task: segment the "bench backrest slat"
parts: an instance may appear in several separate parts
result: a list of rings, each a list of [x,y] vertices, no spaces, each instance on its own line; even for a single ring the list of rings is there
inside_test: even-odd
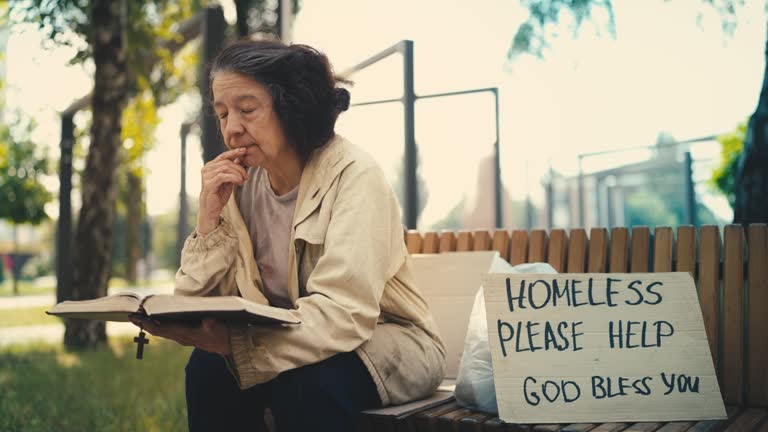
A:
[[[472,251],[473,249],[474,234],[469,231],[463,230],[458,233],[456,244],[456,251]]]
[[[492,250],[499,252],[500,256],[509,262],[511,262],[509,254],[510,248],[510,235],[508,231],[502,230],[496,230],[493,235],[492,246]]]
[[[723,391],[725,402],[732,404],[739,404],[743,402],[742,396],[743,348],[743,325],[744,277],[743,270],[744,248],[744,237],[743,228],[739,225],[730,225],[725,227],[724,238],[723,277],[723,348],[722,369],[724,386]]]
[[[456,251],[456,247],[457,243],[455,233],[451,231],[444,231],[440,234],[439,249],[440,254],[444,252]]]
[[[719,355],[719,328],[720,316],[719,303],[720,257],[721,243],[718,226],[702,226],[700,230],[699,253],[698,290],[704,325],[710,346],[710,350],[716,372],[719,378],[720,388],[723,386]]]
[[[684,271],[691,273],[695,279],[696,251],[696,232],[694,226],[680,226],[677,231],[676,265],[675,271],[681,272]]]
[[[492,243],[490,234],[486,231],[476,231],[474,234],[473,244],[471,250],[480,251],[484,251],[491,250]]]
[[[768,225],[753,225],[748,228],[748,298],[749,302],[748,315],[749,319],[748,328],[756,331],[749,331],[748,347],[750,351],[748,369],[749,376],[748,385],[748,399],[754,406],[768,406]]]
[[[654,234],[654,239],[653,272],[669,272],[673,271],[673,233],[671,227],[656,227]]]
[[[532,230],[530,237],[528,255],[527,262],[547,262],[547,248],[548,238],[546,230]]]
[[[570,240],[567,259],[567,271],[570,273],[583,273],[586,269],[587,247],[588,241],[586,233],[584,229],[579,228],[570,230]]]
[[[589,243],[587,273],[606,273],[608,253],[608,231],[604,228],[593,228],[590,230]]]
[[[691,226],[680,226],[675,233],[670,227],[655,227],[652,237],[649,227],[613,228],[610,232],[603,228],[592,228],[588,236],[584,229],[572,229],[568,232],[561,229],[527,231],[523,230],[469,231],[436,233],[409,231],[405,238],[409,253],[436,253],[460,250],[496,250],[513,265],[530,262],[547,262],[560,272],[643,272],[682,271],[691,273],[696,282],[702,314],[712,357],[726,404],[768,407],[768,294],[768,226],[762,224],[750,226],[746,233],[740,225],[726,225],[722,238],[718,226],[703,226],[698,229]]]
[[[650,248],[650,230],[645,225],[632,228],[630,265],[630,272],[634,273],[641,272],[648,272],[650,268],[648,268]]]
[[[548,249],[548,257],[547,261],[557,272],[561,273],[565,271],[566,265],[566,252],[568,237],[566,231],[562,229],[553,229],[550,234]]]
[[[611,230],[609,265],[608,271],[614,273],[623,273],[627,272],[629,258],[629,231],[624,227],[616,227]]]
[[[519,230],[512,231],[510,242],[509,261],[510,264],[515,265],[528,262],[528,235],[527,231]]]

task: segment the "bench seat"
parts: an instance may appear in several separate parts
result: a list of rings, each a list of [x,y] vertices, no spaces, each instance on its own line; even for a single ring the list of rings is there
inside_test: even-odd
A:
[[[694,276],[714,365],[729,418],[721,421],[630,423],[520,425],[505,423],[495,416],[461,407],[453,400],[400,418],[365,415],[361,416],[361,430],[365,432],[477,431],[518,432],[768,432],[768,225],[755,223],[746,228],[739,225],[691,227],[682,225],[675,232],[671,227],[593,228],[588,231],[583,229],[468,231],[406,232],[405,240],[410,253],[439,253],[455,251],[495,250],[510,263],[547,262],[559,272],[578,273],[607,273],[688,271]]]

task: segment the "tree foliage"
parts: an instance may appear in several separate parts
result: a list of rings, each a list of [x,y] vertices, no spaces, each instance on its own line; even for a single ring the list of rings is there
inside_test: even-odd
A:
[[[735,174],[739,158],[742,151],[747,129],[747,120],[739,124],[736,129],[728,133],[718,136],[717,139],[721,146],[721,157],[719,165],[713,172],[711,183],[715,188],[726,196],[733,207],[734,201],[734,195],[736,184],[736,179]]]
[[[49,164],[47,155],[41,152],[39,147],[29,138],[34,124],[17,113],[14,118],[4,124],[0,124],[0,218],[17,225],[27,223],[37,225],[48,218],[44,207],[52,199],[52,195],[41,182],[41,178],[49,172]],[[7,124],[14,124],[13,129]]]

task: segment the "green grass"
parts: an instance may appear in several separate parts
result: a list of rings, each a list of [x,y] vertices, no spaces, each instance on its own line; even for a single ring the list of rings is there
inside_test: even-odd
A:
[[[109,346],[96,351],[77,353],[66,352],[58,345],[35,345],[0,348],[0,431],[48,432],[115,431],[186,431],[186,411],[184,393],[184,368],[191,349],[153,337],[141,361],[135,360],[135,346],[130,339],[111,339]]]
[[[0,328],[5,327],[27,326],[53,324],[61,324],[62,322],[59,318],[45,314],[45,310],[50,310],[51,306],[47,306],[43,307],[39,307],[16,309],[3,309],[0,313]]]
[[[19,295],[34,295],[55,294],[55,286],[35,286],[32,282],[23,280],[18,282],[18,287]],[[0,297],[14,296],[12,281],[6,276],[6,280],[0,285]]]
[[[55,294],[55,285],[39,286],[35,286],[32,282],[25,280],[19,280],[18,285],[19,295],[36,295]],[[6,280],[0,284],[0,297],[7,297],[14,296],[12,282],[6,274]],[[168,280],[155,280],[147,281],[143,280],[138,282],[138,287],[151,287],[166,284],[174,281],[170,279]],[[109,284],[109,288],[124,288],[130,285],[125,279],[119,278],[111,278]]]

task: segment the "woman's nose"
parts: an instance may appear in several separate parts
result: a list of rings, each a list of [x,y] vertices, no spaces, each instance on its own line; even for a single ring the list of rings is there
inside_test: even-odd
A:
[[[244,131],[244,126],[240,118],[235,115],[230,115],[227,119],[225,126],[224,135],[229,136],[239,134]]]

